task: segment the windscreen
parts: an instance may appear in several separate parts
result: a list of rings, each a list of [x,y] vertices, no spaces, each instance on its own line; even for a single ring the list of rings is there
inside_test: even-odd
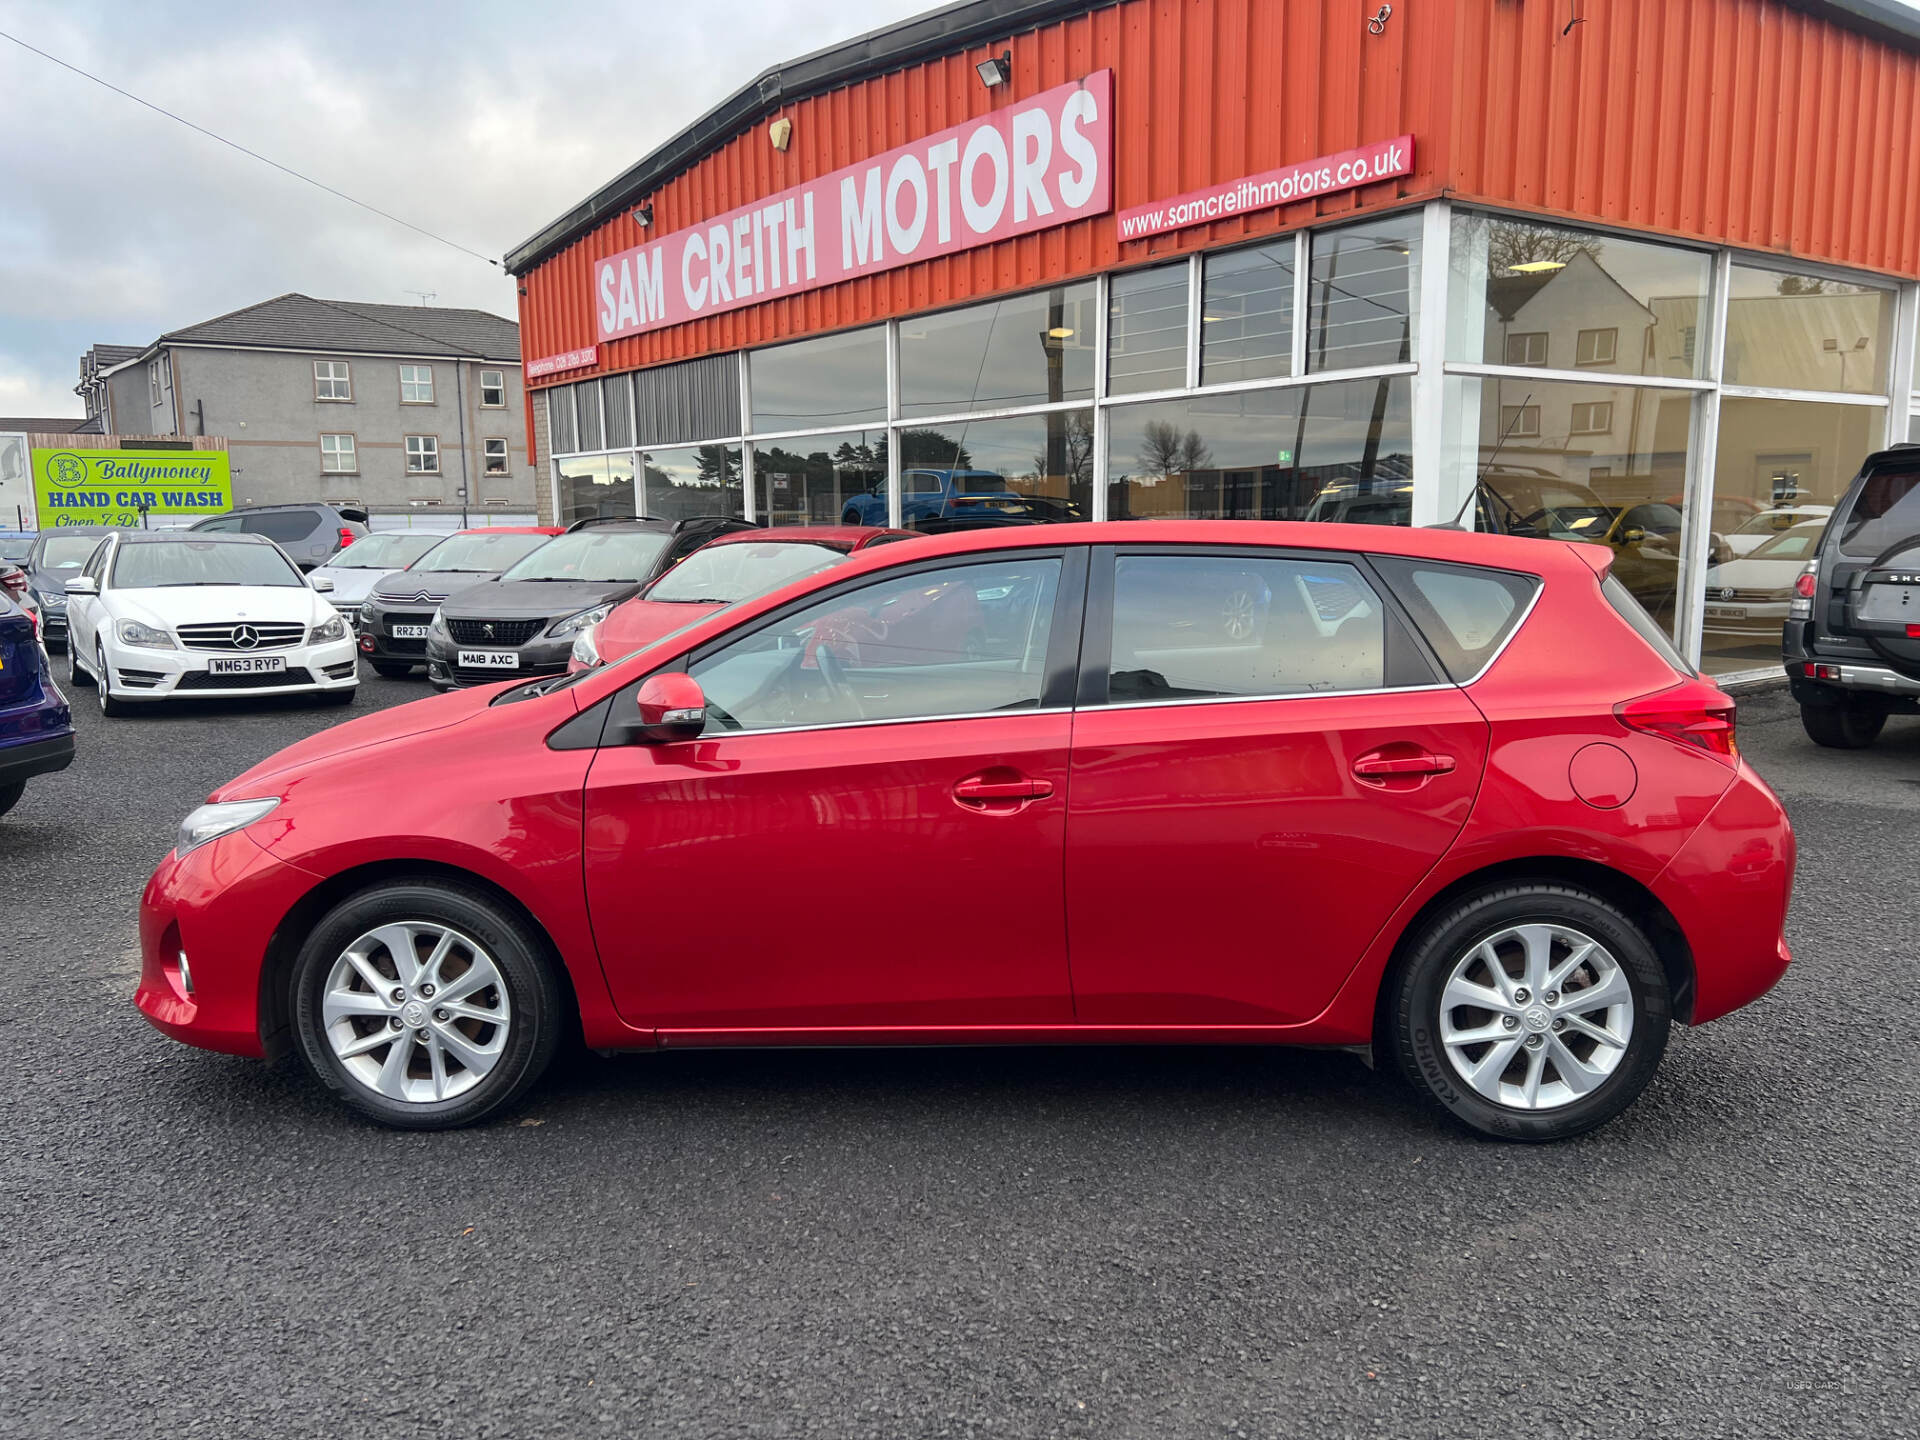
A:
[[[1772,537],[1753,549],[1748,558],[1803,561],[1816,553],[1825,528],[1824,520],[1802,524]]]
[[[557,538],[504,573],[503,581],[562,581],[604,583],[639,582],[648,577],[659,554],[672,538],[666,531],[587,531]]]
[[[207,539],[197,540],[180,539],[153,543],[122,545],[114,562],[113,583],[117,588],[161,588],[204,585],[301,587],[306,582],[277,548],[266,544],[238,544]]]
[[[0,536],[0,561],[6,561],[18,564],[24,564],[34,543],[34,536]]]
[[[462,533],[450,537],[435,547],[410,568],[416,572],[466,571],[471,572],[504,571],[551,540],[549,536],[525,533]]]
[[[844,553],[826,546],[793,542],[740,542],[709,546],[696,552],[657,582],[647,593],[648,600],[675,602],[732,602],[770,590],[787,582],[837,565],[847,558]]]
[[[444,537],[432,534],[386,533],[362,537],[330,560],[328,569],[402,569],[412,564],[442,541]]]
[[[37,567],[48,570],[79,570],[101,542],[102,536],[95,534],[47,535],[41,540]]]
[[[1874,559],[1901,542],[1920,538],[1920,472],[1880,472],[1866,479],[1846,516],[1840,544],[1841,551],[1850,556]]]

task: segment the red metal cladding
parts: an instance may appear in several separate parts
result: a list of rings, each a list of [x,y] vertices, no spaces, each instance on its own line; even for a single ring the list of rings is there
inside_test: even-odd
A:
[[[1376,0],[1126,0],[1088,13],[772,110],[794,122],[790,149],[774,151],[761,123],[729,140],[651,196],[657,237],[1104,68],[1114,70],[1114,210],[1104,215],[602,345],[599,369],[614,372],[861,324],[1232,243],[1436,195],[1915,276],[1920,266],[1920,55],[1777,0],[1582,0],[1570,30],[1566,6],[1503,0],[1422,0],[1397,7],[1375,35]],[[1416,142],[1410,175],[1136,241],[1119,241],[1113,215],[1130,207],[1411,132]],[[637,222],[622,213],[527,273],[520,302],[523,354],[539,358],[594,344],[593,263],[642,241]],[[990,91],[976,78],[977,61],[1011,50],[1013,80]]]

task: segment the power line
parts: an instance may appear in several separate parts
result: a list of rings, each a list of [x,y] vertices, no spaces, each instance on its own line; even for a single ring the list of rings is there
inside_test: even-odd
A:
[[[287,175],[439,243],[498,268],[499,261],[346,193],[208,129],[43,50],[8,32],[0,31],[0,37],[54,64]]]

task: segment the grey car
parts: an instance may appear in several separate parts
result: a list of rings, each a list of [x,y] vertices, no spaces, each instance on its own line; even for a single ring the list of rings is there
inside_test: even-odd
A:
[[[303,572],[323,565],[346,546],[369,532],[366,511],[317,502],[251,506],[201,521],[190,527],[193,531],[236,532],[262,535],[278,544]]]
[[[51,654],[65,651],[68,631],[66,581],[78,575],[103,536],[114,533],[114,527],[95,525],[75,525],[40,531],[22,564],[28,575],[30,592],[42,616],[42,641]]]
[[[661,519],[592,520],[578,525],[503,573],[497,582],[478,585],[454,595],[441,606],[427,633],[428,679],[441,689],[564,672],[577,636],[605,617],[612,607],[634,596],[686,556],[720,534],[757,527],[728,517],[704,516],[673,522]]]

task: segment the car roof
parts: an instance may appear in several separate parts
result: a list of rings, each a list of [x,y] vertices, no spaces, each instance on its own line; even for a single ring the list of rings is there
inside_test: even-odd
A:
[[[156,531],[137,531],[129,530],[120,532],[122,544],[178,543],[182,542],[228,544],[274,545],[273,541],[262,535],[245,532],[204,532],[187,529]]]
[[[566,533],[565,527],[545,526],[494,526],[490,527],[472,527],[449,533],[458,535],[479,534],[536,534],[554,536]],[[375,531],[374,534],[402,533],[407,532],[383,532]],[[442,536],[443,539],[451,536]]]
[[[882,536],[902,537],[919,535],[916,531],[880,527],[835,525],[831,526],[797,526],[735,531],[724,534],[707,543],[709,547],[742,543],[811,543],[852,551]]]

